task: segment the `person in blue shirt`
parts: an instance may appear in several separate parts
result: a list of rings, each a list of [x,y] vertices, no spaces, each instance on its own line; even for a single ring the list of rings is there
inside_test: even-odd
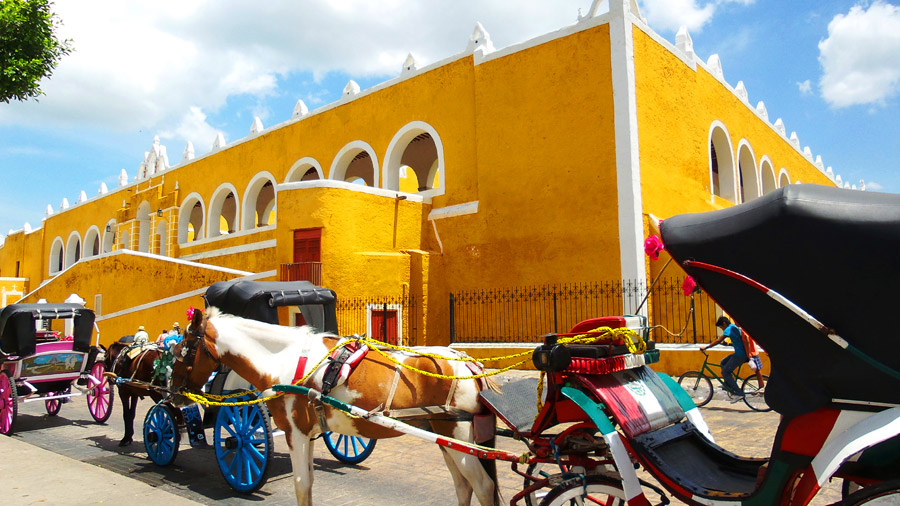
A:
[[[722,342],[727,338],[729,338],[734,349],[734,353],[724,358],[721,363],[721,368],[723,379],[726,385],[731,391],[729,392],[732,402],[736,402],[742,399],[743,393],[737,383],[734,376],[734,370],[744,363],[748,362],[748,359],[743,340],[743,333],[741,329],[730,321],[727,317],[723,316],[716,321],[716,326],[723,331],[722,335],[713,342],[707,346],[701,346],[701,350],[706,350]]]

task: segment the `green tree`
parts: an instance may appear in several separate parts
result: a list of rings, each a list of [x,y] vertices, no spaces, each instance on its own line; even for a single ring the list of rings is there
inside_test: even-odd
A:
[[[44,94],[40,87],[41,78],[50,77],[61,58],[72,51],[71,40],[60,41],[56,36],[56,30],[61,23],[59,19],[50,9],[52,3],[47,0],[0,0],[0,101],[8,103],[12,100],[24,101]]]

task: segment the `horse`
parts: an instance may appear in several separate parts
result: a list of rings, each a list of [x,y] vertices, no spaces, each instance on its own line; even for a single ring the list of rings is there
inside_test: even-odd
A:
[[[154,360],[160,357],[161,351],[155,348],[143,348],[139,354],[130,359],[120,356],[125,349],[132,345],[133,336],[126,336],[111,344],[105,356],[105,365],[108,372],[117,377],[148,384],[152,382]],[[134,432],[134,422],[138,400],[148,396],[156,403],[163,399],[163,394],[156,390],[138,386],[139,383],[124,382],[117,385],[118,394],[123,407],[123,417],[125,433],[118,446],[123,447],[132,444]],[[131,342],[126,338],[132,337]],[[164,383],[158,386],[165,387]]]
[[[242,318],[221,312],[212,306],[205,316],[196,310],[183,340],[173,351],[179,362],[173,367],[172,384],[174,389],[197,393],[219,362],[228,366],[268,397],[272,385],[289,383],[310,374],[304,385],[321,389],[326,368],[317,365],[340,340],[336,335],[318,332],[310,327],[285,327]],[[379,411],[386,402],[390,410],[448,405],[457,409],[456,413],[473,414],[481,410],[477,395],[482,387],[475,379],[449,380],[422,375],[397,366],[379,353],[370,351],[356,366],[345,382],[334,387],[328,395],[366,410]],[[292,462],[294,486],[299,506],[311,506],[313,478],[313,439],[326,430],[376,439],[394,437],[402,434],[359,418],[351,418],[341,411],[325,406],[323,414],[327,428],[323,428],[313,403],[306,396],[284,395],[267,400],[267,406],[278,427],[284,431]],[[443,457],[452,477],[460,506],[470,506],[473,492],[482,506],[499,506],[502,501],[496,481],[496,462],[492,460],[481,461],[474,456],[441,447]],[[400,353],[391,353],[397,361],[430,372],[444,375],[471,376],[469,368],[461,362]],[[438,417],[417,422],[426,423],[438,434],[470,442],[475,441],[475,429],[472,416]],[[420,350],[445,357],[459,357],[458,353],[448,348],[430,347]],[[487,382],[487,387],[497,389],[493,382]],[[493,438],[487,438],[487,444],[493,444]]]

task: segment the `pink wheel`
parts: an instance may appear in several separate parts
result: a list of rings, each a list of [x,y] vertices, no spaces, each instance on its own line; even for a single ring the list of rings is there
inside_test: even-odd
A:
[[[96,362],[91,369],[91,376],[100,381],[100,385],[95,385],[87,394],[87,402],[90,413],[97,423],[103,423],[107,421],[111,415],[113,400],[113,389],[109,379],[104,376],[106,370],[103,362]]]
[[[49,416],[54,416],[58,414],[61,408],[62,399],[52,399],[45,401],[45,407]],[[52,392],[53,395],[61,394],[63,392]]]
[[[4,371],[0,371],[0,434],[8,435],[12,433],[12,427],[16,417],[17,411],[17,395],[15,383],[11,379],[8,373]]]

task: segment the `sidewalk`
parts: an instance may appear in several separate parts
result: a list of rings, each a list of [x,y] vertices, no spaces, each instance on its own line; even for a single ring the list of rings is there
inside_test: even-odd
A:
[[[32,445],[13,437],[0,436],[0,487],[3,491],[3,502],[6,506],[44,504],[56,505],[119,504],[165,504],[169,506],[194,505],[199,504],[133,479],[99,467],[66,457]]]

